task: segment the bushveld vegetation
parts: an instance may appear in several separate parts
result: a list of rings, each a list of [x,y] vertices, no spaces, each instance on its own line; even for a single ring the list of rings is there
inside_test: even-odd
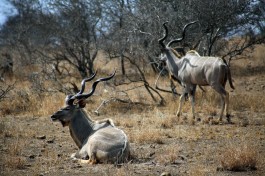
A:
[[[20,1],[12,0],[11,2],[18,11],[17,15],[10,17],[0,30],[1,75],[0,88],[0,175],[119,175],[159,175],[163,174],[184,175],[265,175],[265,159],[265,108],[265,89],[264,2],[247,0],[243,1],[173,1],[97,1],[63,1],[51,0],[47,5],[34,0]],[[178,96],[171,93],[162,92],[155,89],[155,81],[160,70],[157,63],[160,52],[158,40],[162,35],[162,23],[168,20],[171,38],[177,38],[184,24],[198,19],[198,26],[188,28],[184,42],[179,47],[185,51],[195,49],[202,55],[222,56],[230,65],[235,90],[228,89],[230,96],[230,104],[232,124],[219,124],[217,116],[220,109],[220,98],[217,93],[205,86],[206,93],[197,88],[196,97],[196,116],[198,121],[191,121],[191,110],[190,103],[184,103],[183,114],[177,119]],[[95,93],[89,100],[85,109],[94,120],[112,118],[116,126],[124,130],[128,136],[131,144],[131,160],[121,165],[100,164],[96,165],[84,165],[70,159],[70,155],[78,150],[67,129],[58,124],[50,122],[50,115],[64,105],[65,96],[73,92],[77,85],[79,89],[81,80],[97,70],[99,78],[108,75],[116,69],[117,73],[113,80],[99,84]],[[170,90],[171,85],[166,70],[159,82],[160,87]],[[181,93],[181,86],[175,83],[177,92]],[[90,90],[91,83],[87,83],[86,91]]]
[[[67,129],[62,128],[59,124],[54,124],[49,120],[49,116],[63,106],[65,96],[62,92],[33,94],[30,89],[31,83],[17,79],[14,89],[10,91],[7,98],[0,102],[1,108],[0,134],[1,138],[1,172],[5,175],[17,173],[23,174],[52,175],[61,174],[86,173],[113,175],[160,174],[164,172],[175,174],[202,175],[213,174],[220,175],[224,174],[233,175],[233,171],[242,171],[256,175],[264,173],[264,141],[265,137],[264,128],[265,123],[264,114],[265,100],[263,95],[264,89],[264,73],[255,73],[256,68],[261,66],[262,59],[257,58],[259,52],[264,52],[264,47],[257,47],[251,67],[242,71],[241,67],[248,63],[249,59],[240,59],[231,65],[236,89],[231,94],[232,125],[226,124],[216,126],[219,103],[217,94],[209,89],[204,93],[198,90],[196,103],[197,115],[202,120],[192,125],[189,121],[190,115],[190,104],[185,102],[183,115],[178,120],[176,116],[177,98],[170,94],[164,93],[165,105],[155,104],[147,93],[139,88],[132,90],[130,97],[135,103],[127,103],[116,101],[110,101],[100,108],[98,117],[94,112],[102,102],[109,100],[117,94],[116,89],[111,86],[102,84],[91,99],[86,109],[93,119],[102,119],[110,116],[118,126],[126,131],[132,144],[132,156],[129,162],[120,167],[109,165],[86,166],[70,161],[69,156],[77,149],[69,134]],[[164,78],[160,81],[166,86],[170,86],[168,78]],[[155,82],[155,75],[149,75],[148,81]],[[183,120],[184,116],[188,120]]]

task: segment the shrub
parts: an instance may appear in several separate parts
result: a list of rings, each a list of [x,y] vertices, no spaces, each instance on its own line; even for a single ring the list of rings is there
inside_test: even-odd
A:
[[[222,153],[221,158],[221,162],[222,168],[223,170],[236,171],[241,171],[256,170],[257,158],[257,153],[254,146],[251,147],[247,145],[237,146],[239,145],[232,145],[230,146],[225,148],[225,151]]]

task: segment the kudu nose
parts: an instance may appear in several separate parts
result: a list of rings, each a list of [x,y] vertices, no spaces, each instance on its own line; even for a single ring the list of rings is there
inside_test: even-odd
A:
[[[55,116],[53,115],[50,117],[52,121],[56,121],[57,120]]]

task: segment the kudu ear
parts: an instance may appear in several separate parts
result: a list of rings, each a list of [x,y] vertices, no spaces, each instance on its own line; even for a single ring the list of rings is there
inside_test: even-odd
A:
[[[73,106],[71,105],[77,104],[79,104],[77,105],[81,108],[84,108],[86,105],[86,100],[83,99],[76,101],[76,99],[71,99],[71,97],[75,96],[73,95],[68,95],[65,100],[65,104],[68,105]]]
[[[80,100],[79,99],[78,104],[80,108],[84,108],[86,105],[86,100]]]

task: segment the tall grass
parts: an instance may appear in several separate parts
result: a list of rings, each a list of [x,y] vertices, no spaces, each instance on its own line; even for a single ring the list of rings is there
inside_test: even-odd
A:
[[[21,86],[17,86],[15,90],[11,92],[8,99],[5,100],[0,102],[1,109],[0,111],[0,115],[5,116],[5,115],[16,114],[21,114],[25,115],[28,114],[36,116],[42,116],[46,115],[51,114],[55,111],[61,106],[63,105],[63,103],[65,96],[60,93],[55,93],[53,94],[49,93],[37,94],[33,94],[28,87],[19,88]]]

